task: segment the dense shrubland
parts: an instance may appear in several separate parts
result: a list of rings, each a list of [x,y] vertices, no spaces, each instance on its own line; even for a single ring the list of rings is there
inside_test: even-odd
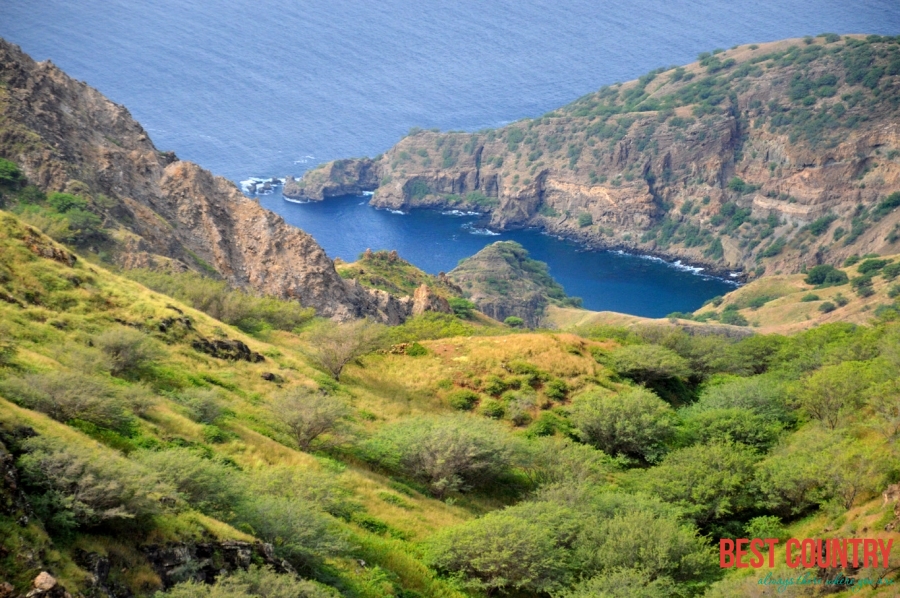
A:
[[[21,242],[23,226],[4,214],[0,274],[4,302],[0,302],[0,442],[12,453],[35,518],[29,528],[1,512],[0,570],[23,589],[35,573],[9,555],[36,548],[67,587],[83,587],[75,549],[104,553],[112,562],[115,580],[138,595],[179,596],[447,596],[658,596],[741,595],[739,580],[722,580],[713,545],[718,537],[815,535],[826,527],[847,535],[858,529],[880,530],[893,519],[892,505],[883,506],[877,494],[900,478],[895,445],[900,429],[900,325],[887,313],[865,326],[836,322],[790,336],[758,335],[741,339],[686,333],[675,327],[587,327],[574,334],[517,331],[433,313],[392,329],[289,319],[257,338],[242,336],[241,320],[217,321],[192,306],[217,314],[210,303],[180,301],[209,281],[199,278],[169,288],[166,297],[79,260],[74,266],[40,257]],[[222,576],[212,585],[197,585],[188,569],[167,592],[140,550],[149,544],[227,540],[264,540],[305,579],[259,567]],[[228,361],[200,353],[190,344],[198,336],[242,339],[266,357],[262,363]],[[328,342],[357,337],[365,342],[330,362]],[[175,313],[191,322],[190,328],[157,325]],[[371,351],[398,342],[417,343],[414,351]],[[212,283],[220,299],[234,292]]]

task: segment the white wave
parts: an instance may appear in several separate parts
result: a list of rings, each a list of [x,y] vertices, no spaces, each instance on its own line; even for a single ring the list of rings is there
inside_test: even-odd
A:
[[[401,210],[396,210],[388,209],[387,211],[393,214],[403,215],[407,215],[407,212],[405,212]]]
[[[467,229],[470,234],[488,236],[500,236],[500,233],[492,231],[486,228],[476,228],[470,223],[465,225],[461,228]]]
[[[291,203],[300,204],[305,204],[310,203],[311,200],[306,200],[287,198],[289,197],[283,197],[284,201]]]
[[[740,277],[743,274],[740,272],[729,272],[728,275],[729,277],[734,278]]]
[[[363,191],[361,196],[370,197],[374,195],[374,192],[372,191]]]
[[[452,210],[442,211],[441,214],[447,216],[461,217],[466,216],[479,216],[483,215],[480,212],[456,210]]]
[[[703,271],[705,268],[687,265],[683,264],[681,260],[677,260],[669,265],[677,269],[697,274]]]

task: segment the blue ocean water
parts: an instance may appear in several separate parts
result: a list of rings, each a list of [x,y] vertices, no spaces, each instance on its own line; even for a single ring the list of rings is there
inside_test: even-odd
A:
[[[412,127],[473,130],[547,112],[605,84],[632,79],[656,67],[689,62],[704,50],[825,32],[900,34],[900,3],[895,0],[671,0],[512,0],[440,2],[436,0],[291,0],[191,2],[180,0],[0,0],[0,36],[16,43],[38,60],[48,59],[128,108],[150,133],[156,145],[236,181],[252,176],[298,175],[314,164],[340,157],[374,155],[387,149]],[[590,281],[576,270],[569,281],[562,276],[578,258],[572,247],[562,244],[551,252],[551,271],[569,290],[584,283],[588,303],[640,314],[636,300],[595,303],[588,298],[606,296],[608,279]],[[386,246],[405,229],[386,226],[375,230],[359,229],[347,244]],[[647,290],[661,306],[672,291],[670,282],[637,267],[628,278],[649,277]],[[346,233],[334,227],[311,232],[332,252],[329,240]],[[301,225],[291,204],[273,201],[270,207]],[[546,237],[525,235],[526,246],[538,257]],[[406,254],[416,264],[426,257]]]
[[[376,209],[368,205],[368,197],[344,197],[303,204],[285,202],[279,192],[259,197],[260,205],[280,212],[286,220],[313,235],[330,256],[353,262],[365,249],[394,249],[430,274],[451,270],[462,259],[472,255],[488,244],[501,240],[514,240],[527,248],[532,258],[549,263],[553,277],[562,284],[569,295],[582,297],[586,308],[597,310],[608,310],[652,317],[662,317],[674,311],[689,311],[697,308],[707,299],[734,289],[733,283],[697,272],[688,266],[670,265],[656,258],[627,255],[609,251],[588,251],[577,245],[534,230],[522,230],[496,233],[484,228],[477,216],[447,213],[434,210],[414,210],[407,213]]]

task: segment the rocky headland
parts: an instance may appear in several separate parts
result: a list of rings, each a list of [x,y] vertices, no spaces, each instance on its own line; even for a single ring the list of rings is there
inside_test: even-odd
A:
[[[613,247],[681,259],[720,271],[742,269],[750,277],[778,272],[789,273],[820,263],[840,264],[850,254],[897,252],[900,230],[900,174],[900,46],[895,38],[826,35],[706,52],[693,64],[651,72],[635,81],[604,87],[544,116],[474,133],[414,130],[380,157],[330,162],[285,185],[285,196],[314,200],[373,190],[372,205],[394,209],[455,208],[485,212],[496,229],[536,226],[595,247]]]

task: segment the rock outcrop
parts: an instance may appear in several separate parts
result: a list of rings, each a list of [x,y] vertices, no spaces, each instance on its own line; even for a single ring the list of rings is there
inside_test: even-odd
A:
[[[498,229],[536,226],[594,247],[624,247],[631,251],[667,255],[722,271],[734,269],[797,272],[805,265],[842,262],[850,254],[895,253],[900,249],[900,210],[883,202],[900,188],[900,47],[897,38],[820,36],[813,38],[744,46],[702,57],[700,62],[674,69],[660,69],[628,83],[606,87],[542,117],[472,134],[420,131],[405,138],[375,161],[343,161],[310,171],[294,188],[298,197],[321,199],[340,189],[374,189],[373,205],[405,210],[424,207],[475,210],[489,214],[491,226]],[[355,172],[366,174],[354,182]]]
[[[558,305],[580,305],[580,299],[567,297],[563,289],[549,274],[546,264],[530,259],[526,250],[516,242],[500,241],[486,247],[471,257],[461,261],[459,265],[447,275],[477,307],[479,311],[501,322],[511,316],[520,317],[526,326],[532,328],[540,326],[545,306],[552,302]]]
[[[116,245],[113,258],[122,267],[143,267],[174,263],[176,269],[214,270],[233,285],[284,298],[291,298],[316,309],[319,315],[341,319],[372,317],[382,322],[397,323],[409,315],[410,308],[391,296],[378,294],[340,278],[329,258],[313,238],[243,195],[232,182],[214,175],[192,163],[181,161],[172,153],[158,151],[145,131],[125,109],[85,84],[72,79],[48,61],[37,63],[12,44],[0,41],[0,156],[17,163],[31,182],[48,192],[76,189],[104,199],[104,226],[115,231]],[[364,164],[347,164],[347,176],[355,179],[357,187],[370,179]],[[331,164],[330,173],[338,170],[338,164]]]

